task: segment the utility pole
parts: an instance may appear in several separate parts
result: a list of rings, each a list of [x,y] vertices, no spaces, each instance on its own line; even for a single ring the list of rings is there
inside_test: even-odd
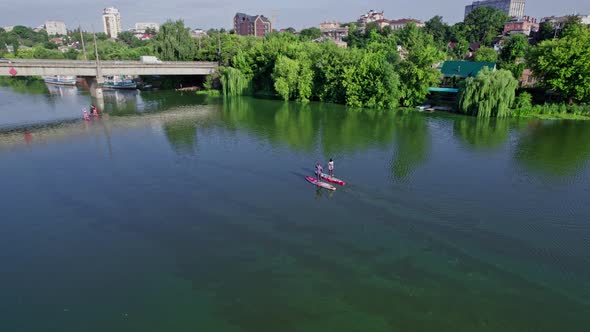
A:
[[[272,30],[277,29],[278,31],[277,21],[277,17],[279,14],[279,10],[277,9],[273,9],[271,13],[272,13],[271,22],[271,31],[269,32],[272,32]]]
[[[84,60],[87,61],[87,56],[84,40],[83,35],[80,24],[79,27],[79,28],[81,40],[82,46],[83,48]]]
[[[96,34],[94,31],[94,27],[92,27],[93,33],[94,47],[96,67],[96,79],[91,85],[91,95],[96,99],[97,107],[100,109],[104,109],[104,98],[102,88],[104,82],[104,78],[102,74],[99,57],[96,38]]]
[[[99,57],[97,46],[96,35],[94,31],[93,33],[94,45],[95,55],[97,79],[97,83],[101,84],[103,80],[102,74],[100,66],[100,62]]]
[[[556,39],[557,38],[558,30],[562,29],[561,28],[562,23],[560,22],[556,22],[554,29],[554,39]]]

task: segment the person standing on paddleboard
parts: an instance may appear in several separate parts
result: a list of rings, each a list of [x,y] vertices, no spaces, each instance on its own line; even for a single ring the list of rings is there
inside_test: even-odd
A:
[[[316,169],[317,181],[320,182],[321,180],[321,175],[323,171],[323,167],[321,166],[319,162],[316,165]]]
[[[334,175],[334,163],[333,159],[330,159],[329,164],[328,162],[328,167],[330,175],[330,177],[333,177]]]

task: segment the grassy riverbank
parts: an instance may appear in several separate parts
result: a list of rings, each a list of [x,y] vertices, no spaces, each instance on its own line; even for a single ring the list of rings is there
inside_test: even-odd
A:
[[[545,104],[543,105],[537,105],[516,109],[511,112],[511,117],[526,118],[553,119],[576,120],[590,120],[590,105],[583,104],[577,105],[555,104]]]

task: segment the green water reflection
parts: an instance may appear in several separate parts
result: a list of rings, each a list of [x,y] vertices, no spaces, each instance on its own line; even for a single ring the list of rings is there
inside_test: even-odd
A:
[[[491,150],[499,148],[503,146],[508,138],[510,129],[511,121],[507,119],[479,118],[468,117],[456,117],[453,123],[453,133],[461,142],[467,146],[476,150]]]
[[[168,140],[173,148],[176,152],[181,154],[186,153],[190,153],[194,152],[196,144],[197,132],[197,123],[189,120],[183,120],[181,121],[167,122],[163,124],[164,132]]]
[[[574,175],[587,165],[590,158],[590,130],[589,126],[586,122],[566,121],[532,121],[520,137],[516,148],[515,157],[518,162],[528,170],[553,176],[565,176]]]
[[[173,92],[143,93],[139,99],[137,93],[113,92],[106,95],[106,110],[116,116],[190,109],[199,105],[221,109],[221,114],[211,113],[209,119],[220,119],[228,128],[243,129],[276,144],[284,144],[297,151],[310,152],[319,146],[324,156],[335,156],[339,154],[361,152],[371,148],[386,148],[393,142],[394,146],[391,167],[394,178],[404,179],[416,168],[427,161],[432,141],[439,138],[433,137],[428,126],[428,117],[414,112],[387,112],[371,110],[351,110],[339,105],[287,103],[249,98],[230,98],[226,99],[189,94],[179,95]],[[536,120],[484,119],[461,116],[444,116],[443,120],[451,122],[453,135],[466,147],[475,151],[490,151],[497,150],[507,145],[511,130],[519,133],[518,143],[514,152],[515,160],[530,171],[557,176],[569,176],[585,166],[590,158],[590,147],[583,142],[589,138],[588,124],[584,122],[544,122]],[[178,123],[165,125],[165,131],[173,147],[190,146],[196,137],[197,124],[189,120],[182,120]]]
[[[21,77],[0,77],[0,86],[5,87],[9,87],[13,92],[21,94],[47,94],[48,90],[46,84],[41,80],[37,78]]]
[[[392,164],[392,169],[394,177],[402,180],[411,174],[411,172],[427,160],[431,142],[431,136],[426,123],[426,118],[420,114],[410,113],[398,113],[393,122],[396,128],[395,151],[394,158]]]

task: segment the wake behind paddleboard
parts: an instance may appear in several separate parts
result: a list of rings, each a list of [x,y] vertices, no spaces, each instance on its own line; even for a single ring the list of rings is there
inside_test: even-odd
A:
[[[321,177],[329,182],[337,184],[343,186],[345,186],[345,181],[339,179],[334,177],[331,177],[330,175],[322,173],[321,176]]]
[[[306,180],[307,180],[311,183],[319,187],[334,191],[336,190],[336,187],[333,186],[327,183],[319,181],[315,178],[314,177],[306,176]]]

